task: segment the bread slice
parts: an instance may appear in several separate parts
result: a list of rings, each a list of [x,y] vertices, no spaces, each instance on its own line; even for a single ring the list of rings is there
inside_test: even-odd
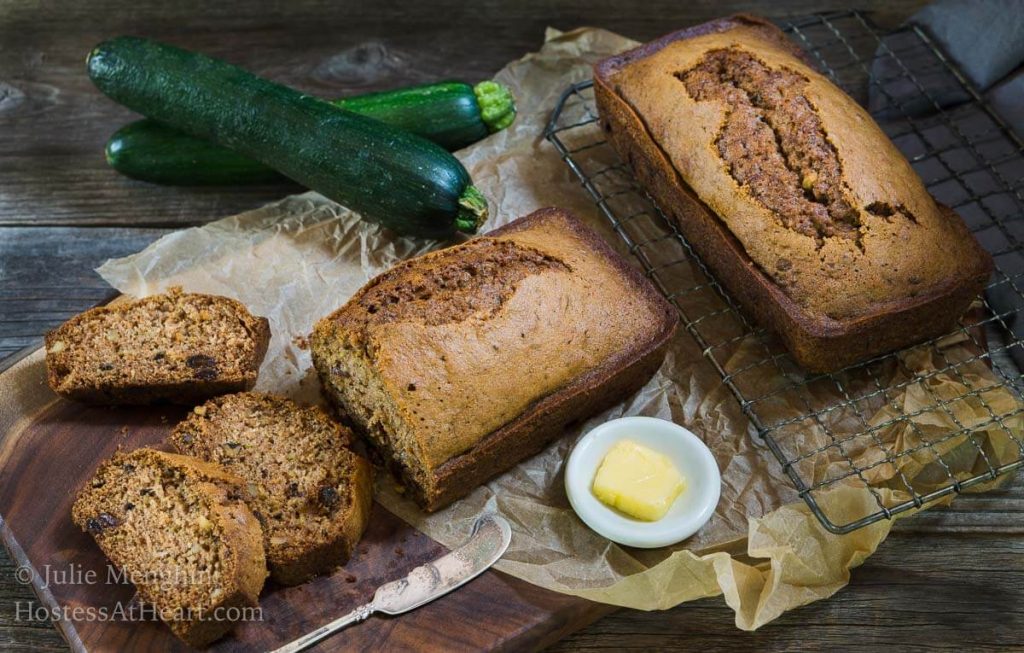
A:
[[[543,448],[570,423],[607,407],[639,389],[660,366],[679,319],[674,309],[649,282],[594,233],[565,210],[543,209],[473,240],[399,264],[368,283],[342,308],[318,322],[310,339],[312,357],[326,395],[352,420],[427,510],[438,509]]]
[[[260,525],[244,501],[244,481],[215,465],[178,455],[145,448],[126,453],[120,452],[101,464],[93,478],[79,493],[71,511],[75,524],[92,535],[107,557],[135,584],[141,600],[154,608],[174,634],[193,647],[203,647],[228,632],[243,612],[240,608],[255,606],[267,574]]]
[[[316,407],[303,407],[283,397],[258,393],[240,393],[215,398],[198,407],[173,430],[170,441],[182,453],[219,464],[248,481],[251,508],[263,524],[265,547],[273,579],[283,584],[298,584],[317,574],[329,572],[346,562],[366,527],[372,502],[372,484],[370,463],[350,450],[350,433]]]
[[[185,293],[179,288],[173,288],[167,293],[92,309],[76,316],[47,334],[45,341],[48,382],[54,391],[65,397],[92,403],[117,404],[142,404],[158,401],[193,404],[215,395],[252,388],[269,342],[270,331],[267,319],[253,316],[239,301],[219,296]]]

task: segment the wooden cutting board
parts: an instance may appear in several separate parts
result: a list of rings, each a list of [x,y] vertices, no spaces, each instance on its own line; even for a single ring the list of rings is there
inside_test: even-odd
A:
[[[130,585],[110,576],[107,561],[91,538],[72,524],[70,510],[76,490],[89,478],[98,464],[120,447],[129,449],[161,443],[186,409],[165,406],[128,408],[88,407],[58,398],[46,385],[42,349],[6,362],[0,374],[0,535],[17,565],[31,569],[31,583],[39,600],[30,619],[44,618],[47,611],[74,651],[188,650],[160,622],[146,620],[94,619],[91,615],[130,606],[134,591]],[[375,616],[326,641],[315,650],[405,650],[452,651],[477,650],[529,650],[542,648],[612,611],[612,607],[545,590],[496,571],[489,571],[451,594],[401,617]],[[375,504],[368,529],[353,559],[342,571],[290,589],[268,585],[261,596],[262,620],[247,622],[209,650],[219,651],[268,650],[283,644],[369,601],[376,587],[444,553],[446,549]],[[19,580],[26,581],[30,572],[19,570]]]

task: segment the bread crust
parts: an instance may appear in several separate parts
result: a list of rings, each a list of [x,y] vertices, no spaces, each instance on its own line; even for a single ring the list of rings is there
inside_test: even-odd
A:
[[[600,237],[573,217],[567,224],[574,233],[618,270],[635,291],[661,311],[661,324],[656,336],[647,341],[639,341],[554,393],[539,400],[512,421],[487,436],[468,452],[451,459],[435,470],[435,490],[429,493],[414,487],[415,499],[429,512],[436,511],[506,470],[517,462],[540,452],[551,441],[563,434],[567,425],[605,409],[639,390],[661,366],[669,343],[678,325],[678,316],[675,310],[648,280],[634,267],[630,265]],[[492,237],[526,230],[538,222],[557,216],[572,215],[558,208],[545,208],[488,233]]]
[[[676,32],[623,54],[600,61],[594,68],[594,88],[601,124],[612,144],[633,170],[638,180],[676,224],[720,282],[750,315],[779,336],[798,363],[809,372],[831,372],[916,342],[948,333],[986,283],[992,271],[992,259],[969,234],[958,215],[942,205],[937,208],[948,229],[968,241],[961,274],[942,278],[916,296],[877,302],[855,316],[836,319],[801,308],[750,256],[727,222],[710,208],[683,179],[647,127],[645,121],[615,88],[614,76],[631,65],[653,55],[674,42],[741,27],[752,29],[787,54],[802,60],[805,56],[773,24],[751,16],[734,16]]]

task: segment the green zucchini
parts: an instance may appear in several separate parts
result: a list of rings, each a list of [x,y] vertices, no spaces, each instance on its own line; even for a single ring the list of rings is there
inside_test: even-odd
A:
[[[473,86],[460,82],[443,82],[357,96],[331,101],[334,105],[406,130],[426,138],[451,151],[458,150],[508,126],[515,119],[514,101],[508,88],[492,81],[485,81]],[[194,137],[148,119],[127,124],[111,136],[106,147],[106,159],[113,168],[129,177],[157,183],[179,185],[224,185],[268,182],[279,178],[278,172],[254,160],[203,139]]]
[[[225,62],[147,39],[120,36],[100,44],[88,55],[87,70],[94,84],[109,97],[123,105],[161,123],[228,148],[274,168],[294,180],[362,214],[366,218],[405,234],[436,238],[450,237],[457,231],[474,233],[487,217],[487,203],[460,162],[443,148],[418,136],[256,76]]]

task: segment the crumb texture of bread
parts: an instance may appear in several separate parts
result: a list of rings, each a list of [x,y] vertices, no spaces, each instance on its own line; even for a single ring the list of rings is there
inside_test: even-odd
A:
[[[178,452],[220,465],[246,481],[250,507],[262,524],[267,558],[273,580],[290,585],[304,582],[313,576],[330,572],[347,561],[366,527],[372,502],[372,480],[369,462],[349,449],[352,435],[318,407],[303,407],[284,397],[260,393],[244,392],[213,398],[195,409],[173,431],[169,440]]]
[[[521,447],[493,451],[483,443],[546,399],[560,404],[572,393],[566,389],[599,370],[610,371],[653,352],[670,337],[678,318],[657,291],[585,226],[563,210],[545,209],[474,240],[402,263],[367,283],[346,305],[317,324],[310,339],[312,356],[327,395],[342,409],[375,447],[383,451],[425,505],[436,507],[437,498],[472,490],[475,470],[502,471],[544,444],[529,423],[501,439],[523,441]],[[441,469],[457,458],[469,458],[465,473],[445,474]],[[544,436],[555,437],[559,427],[552,422]],[[597,391],[598,382],[579,392]]]
[[[240,612],[237,608],[254,607],[267,575],[260,524],[244,502],[244,481],[219,467],[187,457],[149,449],[139,449],[128,453],[120,452],[100,465],[92,479],[80,490],[72,509],[73,522],[94,538],[106,556],[134,583],[142,601],[153,606],[174,634],[193,647],[204,647],[230,631]]]
[[[48,382],[52,389],[62,396],[92,403],[124,404],[163,401],[190,404],[222,393],[252,389],[270,339],[268,320],[252,315],[241,303],[225,297],[181,292],[181,288],[173,288],[167,293],[92,309],[74,317],[48,334],[45,341]]]
[[[910,301],[946,290],[952,280],[974,278],[986,267],[986,259],[960,219],[953,219],[937,206],[910,165],[865,110],[758,25],[737,21],[729,28],[673,40],[611,71],[604,81],[638,116],[645,130],[683,182],[725,223],[752,261],[808,315],[831,320],[853,321],[898,301]]]

